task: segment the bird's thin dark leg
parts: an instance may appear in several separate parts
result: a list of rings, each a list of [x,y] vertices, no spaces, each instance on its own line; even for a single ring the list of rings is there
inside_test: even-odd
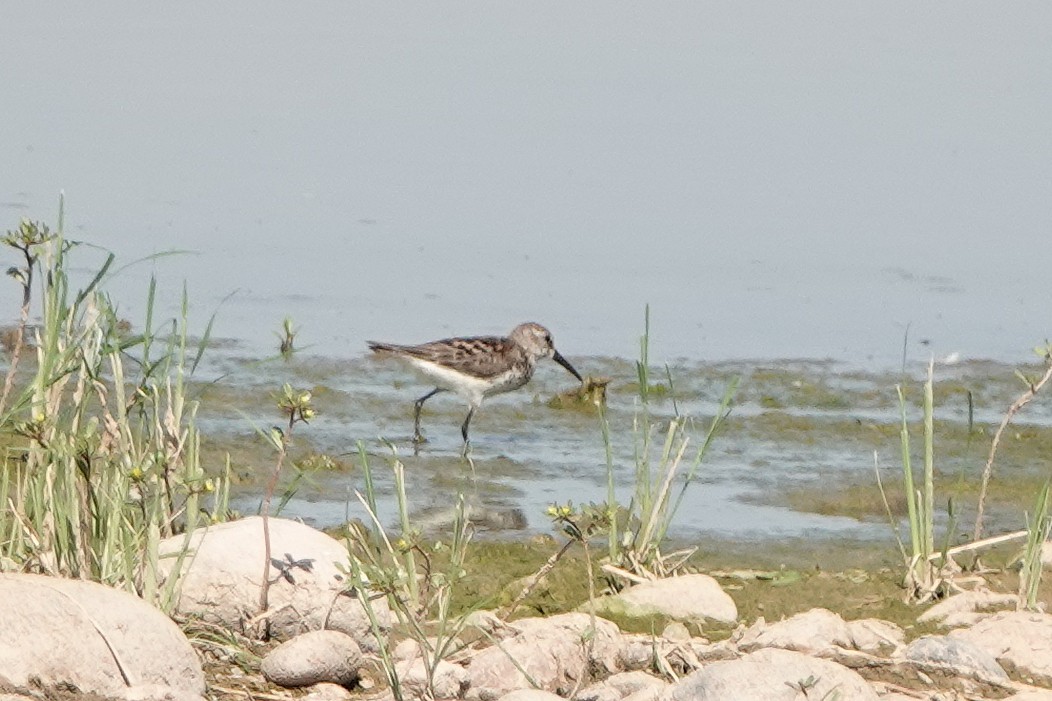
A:
[[[414,434],[413,439],[414,443],[424,443],[426,440],[420,431],[420,417],[422,408],[425,401],[436,394],[445,391],[443,388],[436,388],[414,402],[415,409],[414,416]]]
[[[461,428],[462,435],[464,442],[464,452],[467,453],[469,442],[468,431],[470,422],[475,412],[477,407],[471,406]]]

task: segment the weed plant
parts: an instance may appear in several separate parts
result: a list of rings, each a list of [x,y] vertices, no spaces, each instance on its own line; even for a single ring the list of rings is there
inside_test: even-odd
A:
[[[949,502],[949,523],[946,529],[946,541],[938,552],[935,548],[934,527],[934,459],[933,384],[934,364],[930,361],[923,391],[923,473],[919,479],[914,473],[905,393],[901,385],[897,387],[901,417],[900,441],[903,485],[906,499],[910,546],[909,551],[899,536],[897,524],[880,481],[878,467],[877,478],[888,516],[906,566],[905,584],[907,601],[922,603],[947,593],[952,586],[952,574],[956,566],[951,557],[963,552],[975,552],[1005,542],[1025,538],[1026,542],[1022,557],[1019,594],[1020,605],[1032,610],[1037,605],[1036,598],[1041,576],[1041,550],[1052,529],[1052,520],[1049,516],[1049,483],[1038,494],[1033,515],[1026,515],[1027,526],[1025,530],[980,540],[987,489],[1000,440],[1007,426],[1015,414],[1035,397],[1037,393],[1052,377],[1052,345],[1035,349],[1048,363],[1045,374],[1037,381],[1022,377],[1027,386],[1026,391],[1010,406],[992,440],[989,454],[983,472],[974,534],[971,542],[950,548],[948,540],[956,527],[953,500]],[[978,555],[972,563],[978,569]]]
[[[687,490],[697,477],[700,465],[729,412],[740,378],[733,378],[725,389],[718,408],[708,427],[701,445],[690,455],[688,451],[696,424],[695,419],[681,414],[676,399],[672,376],[667,364],[665,370],[674,414],[665,421],[656,416],[651,401],[649,353],[650,320],[648,306],[645,312],[644,332],[640,342],[640,360],[636,363],[639,397],[632,430],[635,441],[633,495],[628,506],[618,505],[615,494],[615,470],[609,424],[605,411],[601,411],[600,418],[607,468],[608,565],[606,571],[619,571],[631,579],[651,579],[672,574],[695,550],[663,555],[661,549],[675,515]]]
[[[187,396],[186,385],[207,346],[211,322],[195,348],[188,339],[188,300],[184,289],[180,318],[154,326],[155,282],[147,290],[146,319],[141,333],[131,334],[104,290],[114,258],[110,255],[83,289],[72,291],[68,275],[78,244],[64,239],[61,212],[57,232],[26,219],[2,241],[22,254],[24,265],[9,272],[22,286],[24,309],[9,360],[0,425],[6,445],[0,480],[0,560],[5,568],[92,580],[129,590],[168,611],[175,598],[176,576],[162,582],[158,548],[161,539],[223,517],[227,509],[227,477],[209,477],[201,465],[199,432],[196,425],[197,403]],[[17,360],[29,345],[35,350],[35,363],[20,375]],[[31,302],[38,308],[39,324],[29,326]]]
[[[1052,345],[1046,341],[1045,345],[1035,347],[1034,352],[1045,362],[1045,371],[1040,378],[1030,378],[1017,370],[1016,375],[1022,382],[1027,389],[1009,406],[992,440],[988,458],[983,470],[976,519],[973,534],[973,540],[978,541],[983,533],[983,520],[988,486],[992,475],[996,454],[1005,431],[1015,415],[1024,407],[1031,402],[1052,378]]]
[[[919,601],[929,600],[937,594],[940,584],[937,567],[929,557],[934,549],[934,494],[933,363],[929,363],[928,374],[923,391],[923,420],[924,448],[922,486],[918,487],[913,467],[907,409],[904,391],[901,385],[896,388],[899,400],[901,418],[900,443],[903,474],[903,485],[907,505],[910,541],[910,549],[908,553],[900,540],[900,549],[907,564],[905,583],[908,600]]]
[[[1049,514],[1049,499],[1050,483],[1046,482],[1037,497],[1033,513],[1027,516],[1027,538],[1021,562],[1019,581],[1019,603],[1028,610],[1034,611],[1038,610],[1038,593],[1043,569],[1042,554],[1043,544],[1047,541],[1052,530],[1052,518]]]
[[[394,697],[400,701],[404,695],[385,629],[382,608],[374,604],[382,598],[396,618],[399,631],[415,642],[420,654],[429,691],[434,698],[433,684],[438,664],[461,649],[460,635],[471,611],[455,616],[451,613],[455,587],[466,575],[464,561],[473,533],[462,494],[457,494],[452,530],[447,541],[428,544],[410,521],[404,468],[393,446],[389,444],[400,534],[392,539],[379,520],[372,468],[363,444],[358,442],[365,492],[356,491],[356,496],[368,516],[368,525],[351,524],[348,542],[350,556],[347,571],[350,589],[363,605],[379,648],[380,660]]]
[[[275,563],[271,556],[271,543],[269,525],[272,501],[280,476],[282,468],[287,458],[295,427],[300,423],[307,424],[317,413],[311,405],[311,392],[294,390],[287,382],[276,402],[286,421],[285,430],[274,426],[269,433],[263,433],[276,451],[277,457],[266,486],[260,509],[263,527],[264,545],[264,558],[259,601],[259,607],[261,615],[269,609],[269,590],[271,583],[271,567],[284,565],[280,560]],[[262,624],[261,637],[265,638],[269,637],[267,621],[263,619]],[[286,492],[286,497],[283,502],[292,497],[290,492]],[[290,321],[286,318],[286,326],[290,325]]]

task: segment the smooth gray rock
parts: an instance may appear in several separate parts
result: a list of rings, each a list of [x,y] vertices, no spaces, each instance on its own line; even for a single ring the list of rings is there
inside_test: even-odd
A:
[[[264,544],[261,517],[251,518],[199,528],[188,536],[177,536],[161,541],[162,565],[170,573],[177,565],[181,573],[177,612],[246,633],[248,624],[258,613],[263,566]],[[368,618],[359,599],[344,593],[346,578],[335,564],[348,562],[348,552],[344,545],[322,532],[295,521],[271,517],[269,524],[272,559],[310,560],[310,570],[291,566],[287,571],[294,581],[290,582],[272,565],[270,572],[274,581],[269,590],[270,635],[279,640],[287,640],[305,632],[324,629],[341,631],[351,636],[366,650],[377,650]],[[389,624],[391,614],[383,598],[371,602],[383,627]],[[176,557],[188,547],[186,555]]]
[[[813,654],[834,652],[836,648],[852,649],[854,645],[851,631],[846,622],[837,614],[824,609],[816,608],[793,616],[787,619],[769,624],[759,621],[747,630],[738,643],[739,648],[746,651],[751,651],[763,648],[778,648]]]
[[[847,622],[853,645],[858,650],[872,654],[889,653],[903,645],[905,640],[904,630],[893,623],[877,619],[862,619]]]
[[[617,626],[609,621],[579,613],[568,613],[545,618],[522,619],[511,624],[514,634],[502,640],[500,644],[486,648],[473,657],[467,668],[469,686],[466,697],[472,701],[497,698],[517,689],[525,689],[531,686],[522,670],[542,689],[556,693],[568,694],[579,684],[587,683],[593,670],[603,676],[619,671],[623,641]]]
[[[632,696],[639,699],[646,698],[656,699],[669,684],[663,680],[641,671],[631,671],[616,674],[602,681],[582,689],[576,696],[576,701],[621,701],[626,698]]]
[[[1052,691],[1035,689],[1026,691],[1008,697],[1003,701],[1052,701]]]
[[[738,659],[710,664],[674,684],[660,697],[662,701],[798,701],[804,698],[822,699],[835,698],[853,701],[878,701],[877,694],[862,677],[852,670],[828,660],[816,658],[797,652],[779,649],[763,649]],[[802,691],[806,687],[806,697]]]
[[[330,682],[324,682],[313,685],[306,696],[302,697],[304,701],[350,701],[353,697],[352,693],[344,687]]]
[[[998,613],[985,618],[970,628],[951,631],[950,635],[971,642],[994,657],[1007,672],[1015,671],[1028,683],[1052,686],[1052,615],[1017,611]]]
[[[1008,681],[1008,676],[994,658],[987,652],[973,643],[958,637],[942,636],[924,636],[913,641],[903,650],[903,657],[908,660],[935,666],[960,674],[978,673],[982,677],[1002,683]]]
[[[198,657],[183,633],[166,615],[132,594],[92,582],[28,574],[0,574],[0,671],[15,688],[26,688],[32,678],[38,679],[45,688],[72,685],[81,691],[113,696],[124,694],[129,686],[151,685],[171,689],[175,693],[199,696],[205,692],[204,677]]]
[[[305,633],[283,643],[269,653],[262,661],[261,672],[272,683],[289,688],[309,686],[325,682],[348,686],[356,682],[362,661],[362,652],[353,638],[339,631],[322,630]]]
[[[634,585],[616,595],[600,597],[594,603],[596,613],[634,617],[661,615],[679,620],[700,622],[707,618],[726,623],[733,623],[737,618],[737,610],[733,600],[723,590],[715,579],[703,574],[688,574]],[[581,607],[587,610],[590,603]]]
[[[950,628],[973,625],[982,619],[998,611],[1009,609],[1014,610],[1019,599],[1016,595],[995,593],[986,591],[970,591],[957,594],[935,604],[917,618],[919,623],[936,622],[940,626]]]
[[[566,701],[562,697],[547,691],[535,689],[520,689],[505,694],[499,697],[499,701]]]
[[[619,667],[626,671],[638,671],[647,670],[653,667],[656,642],[652,636],[627,634],[623,636],[623,646],[620,652]]]
[[[406,638],[395,645],[390,653],[393,660],[396,662],[408,661],[420,656],[421,652],[420,644],[415,640],[411,638]]]
[[[673,620],[666,626],[662,632],[661,637],[665,640],[672,642],[682,642],[690,640],[692,636],[690,632],[687,628],[681,621]]]
[[[620,701],[658,701],[669,685],[667,683],[659,687],[648,687],[640,689],[623,697]]]
[[[429,681],[427,670],[421,657],[396,663],[395,669],[405,697],[415,699],[452,699],[459,698],[467,684],[467,672],[464,667],[442,660],[436,664]]]
[[[158,684],[145,684],[127,688],[116,697],[126,701],[205,701],[203,696],[193,693]]]

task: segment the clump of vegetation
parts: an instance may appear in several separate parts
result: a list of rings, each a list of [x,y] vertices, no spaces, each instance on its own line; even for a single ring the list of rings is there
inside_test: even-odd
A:
[[[1019,375],[1028,388],[1008,408],[992,440],[979,491],[975,528],[971,542],[951,548],[948,540],[956,526],[954,502],[949,500],[949,523],[946,529],[946,541],[937,552],[935,546],[934,449],[934,414],[933,363],[929,363],[923,396],[923,431],[924,441],[922,481],[918,482],[913,470],[909,426],[903,387],[898,387],[901,416],[900,444],[903,473],[903,488],[907,510],[910,547],[908,551],[899,536],[893,513],[877,472],[877,478],[888,515],[906,566],[905,586],[907,600],[922,603],[949,593],[954,588],[953,576],[960,568],[952,557],[961,553],[974,552],[1009,541],[1025,539],[1026,544],[1020,559],[1021,565],[1019,589],[1019,606],[1034,609],[1041,576],[1041,548],[1052,530],[1052,520],[1049,516],[1048,482],[1040,492],[1032,515],[1026,515],[1027,529],[982,540],[983,517],[988,487],[1001,438],[1014,415],[1033,399],[1037,393],[1052,377],[1052,344],[1035,350],[1046,361],[1046,370],[1040,379],[1035,380]],[[978,570],[978,555],[973,559],[972,566]]]
[[[899,546],[907,566],[905,581],[907,599],[915,601],[928,601],[941,593],[945,583],[931,555],[934,551],[934,492],[933,363],[929,363],[928,378],[924,385],[923,416],[924,431],[923,488],[917,488],[913,468],[905,396],[901,386],[897,387],[901,414],[901,430],[900,434],[904,490],[907,508],[911,548],[908,552],[900,539]],[[898,540],[897,528],[895,533]]]
[[[158,546],[161,539],[226,515],[227,479],[205,473],[200,460],[200,435],[196,425],[197,404],[186,395],[186,382],[197,366],[208,341],[211,321],[195,348],[188,341],[187,299],[184,291],[181,317],[154,324],[155,283],[147,291],[146,317],[141,333],[130,334],[104,290],[114,258],[110,254],[83,290],[71,290],[69,272],[78,244],[63,237],[61,213],[57,232],[44,224],[25,220],[1,242],[21,254],[24,264],[8,272],[22,287],[23,305],[0,401],[0,426],[8,443],[0,478],[0,560],[5,568],[95,580],[136,593],[166,610],[173,602],[175,576],[162,585]],[[19,360],[31,341],[35,356],[20,365]],[[30,307],[39,308],[39,324],[30,325]]]
[[[557,409],[573,409],[584,412],[593,413],[600,411],[606,403],[607,388],[611,380],[611,378],[586,376],[582,383],[551,398],[548,402],[549,407]]]
[[[457,587],[466,575],[464,562],[474,530],[467,516],[464,494],[458,494],[455,506],[453,527],[448,540],[428,544],[410,521],[404,467],[392,445],[391,467],[394,481],[400,533],[392,538],[379,520],[373,473],[363,444],[359,441],[358,448],[364,482],[364,492],[356,490],[356,496],[368,515],[369,524],[350,524],[348,539],[349,557],[347,567],[348,587],[362,603],[379,646],[380,662],[394,697],[400,701],[404,696],[389,639],[384,635],[379,608],[372,603],[378,599],[384,599],[397,620],[399,630],[417,644],[425,669],[426,682],[430,693],[434,695],[433,683],[438,664],[460,650],[464,646],[459,637],[465,627],[469,610],[454,616],[453,603]]]
[[[1047,541],[1052,530],[1052,518],[1049,514],[1049,504],[1050,483],[1046,482],[1038,495],[1033,513],[1027,517],[1027,539],[1021,559],[1019,578],[1019,605],[1029,610],[1038,610],[1038,594],[1043,569],[1042,554],[1042,546]]]
[[[649,355],[649,307],[646,308],[643,336],[640,342],[640,359],[636,364],[640,403],[632,426],[636,444],[632,500],[627,506],[618,505],[615,495],[615,471],[609,424],[604,413],[600,415],[607,462],[607,497],[605,518],[608,523],[607,558],[604,571],[619,578],[635,581],[665,576],[682,566],[696,548],[663,555],[661,550],[674,516],[686,491],[698,475],[698,470],[714,438],[729,414],[730,406],[738,385],[738,378],[732,379],[726,388],[701,444],[689,454],[695,420],[680,413],[671,372],[666,364],[665,370],[673,414],[668,420],[659,419],[652,409]]]
[[[271,555],[271,546],[269,526],[271,504],[292,439],[295,427],[300,423],[306,423],[316,415],[316,411],[311,405],[311,392],[294,390],[290,384],[286,383],[281,394],[277,399],[277,404],[286,420],[285,428],[274,427],[265,435],[277,453],[277,458],[266,486],[260,508],[263,526],[264,548],[264,559],[259,602],[260,614],[266,612],[269,607],[269,590],[271,582],[271,567],[275,566],[275,562]],[[265,619],[261,638],[269,637]],[[286,318],[286,326],[291,323]],[[278,566],[282,565],[281,561],[277,561]]]
[[[295,340],[298,333],[298,328],[294,327],[293,321],[291,317],[285,317],[282,324],[281,332],[276,334],[279,342],[279,353],[281,358],[287,362],[292,359],[296,351],[295,344]]]

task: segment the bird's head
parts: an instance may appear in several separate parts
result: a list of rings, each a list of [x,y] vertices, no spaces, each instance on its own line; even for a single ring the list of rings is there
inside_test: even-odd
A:
[[[544,327],[537,323],[527,322],[515,327],[509,335],[509,339],[520,346],[535,359],[550,358],[562,366],[580,381],[584,382],[579,374],[573,367],[555,348],[551,333]]]

